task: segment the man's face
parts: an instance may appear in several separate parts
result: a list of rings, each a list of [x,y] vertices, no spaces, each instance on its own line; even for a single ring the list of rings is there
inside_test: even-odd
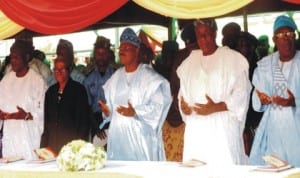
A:
[[[107,50],[103,48],[97,48],[99,49],[95,49],[94,54],[94,60],[98,68],[99,67],[107,67],[109,64],[109,57],[108,50]]]
[[[295,35],[294,31],[290,28],[286,27],[282,27],[275,31],[273,38],[273,40],[280,54],[280,56],[287,56],[294,55],[295,49]]]
[[[134,45],[130,43],[126,42],[122,42],[119,49],[119,55],[121,63],[126,66],[127,65],[129,65],[135,62],[137,62],[137,60],[139,49]]]
[[[12,49],[10,53],[11,61],[12,70],[17,73],[25,69],[26,67],[27,69],[27,64],[26,59],[23,59],[23,58],[20,51],[16,49]]]
[[[216,32],[209,27],[205,25],[199,25],[195,27],[195,31],[197,38],[197,42],[200,48],[203,52],[203,55],[208,55],[212,54],[215,50],[217,46],[215,40],[216,36]]]

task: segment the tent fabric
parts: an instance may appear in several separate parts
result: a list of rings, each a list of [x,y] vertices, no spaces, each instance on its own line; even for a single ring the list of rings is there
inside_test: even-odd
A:
[[[149,35],[142,30],[139,33],[138,37],[141,39],[142,43],[143,43],[147,46],[151,48],[154,53],[156,54],[160,52],[162,48],[162,42],[157,41],[154,39]]]
[[[170,17],[181,19],[191,19],[209,17],[232,16],[240,15],[244,13],[257,13],[290,10],[299,10],[300,6],[300,0],[209,0],[118,0],[36,0],[0,0],[0,11],[1,27],[0,40],[11,37],[19,32],[23,28],[31,32],[41,35],[56,34],[60,34],[78,31],[85,29],[97,29],[109,26],[122,26],[130,24],[139,24],[143,23],[152,24],[157,24],[169,27]]]
[[[238,9],[254,1],[255,0],[149,0],[132,0],[137,4],[149,10],[153,11],[162,15],[177,18],[184,19],[201,18],[214,17],[223,15],[229,13]]]
[[[47,0],[16,0],[12,1],[4,0],[0,0],[0,7],[3,13],[9,18],[19,25],[36,32],[47,34],[60,34],[64,33],[73,32],[79,30],[92,24],[104,18],[109,15],[128,2],[128,0],[80,0],[76,1],[72,0],[55,0],[51,1]]]
[[[300,4],[300,0],[283,0],[283,1],[295,4]]]
[[[149,25],[144,25],[141,27],[141,31],[143,31],[145,33],[154,40],[160,43],[160,44],[164,43],[162,42],[168,40],[168,29],[165,27]]]
[[[0,40],[3,39],[4,39],[13,35],[19,32],[25,28],[15,23],[5,16],[5,14],[3,14],[0,10]]]

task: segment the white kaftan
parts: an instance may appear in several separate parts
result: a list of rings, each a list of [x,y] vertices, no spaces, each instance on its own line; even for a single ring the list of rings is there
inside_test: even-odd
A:
[[[201,50],[194,50],[186,60],[178,67],[177,72],[180,79],[180,90],[178,96],[180,103],[180,97],[183,96],[186,102],[190,105],[197,103],[208,103],[204,95],[208,95],[214,102],[225,102],[227,106],[228,111],[214,113],[206,116],[198,115],[194,112],[190,115],[184,115],[180,109],[182,117],[186,125],[184,139],[184,147],[183,160],[198,159],[210,164],[245,164],[247,160],[244,150],[242,136],[242,132],[244,127],[247,109],[248,109],[249,97],[251,86],[248,76],[248,64],[246,59],[240,54],[226,47],[220,47],[211,55],[207,56],[203,56]]]
[[[4,120],[3,135],[3,140],[2,138],[3,146],[3,157],[16,156],[21,157],[25,159],[35,159],[37,158],[33,151],[35,149],[40,147],[40,143],[41,135],[43,131],[44,123],[44,96],[47,88],[46,84],[41,75],[37,73],[30,68],[26,75],[22,77],[16,77],[16,73],[12,71],[7,74],[3,78],[0,83],[0,107],[2,111],[11,113],[12,112],[17,112],[17,106],[19,106],[25,110],[25,112],[29,112],[33,115],[33,120],[16,120],[14,119]]]
[[[133,160],[154,161],[165,160],[165,155],[162,137],[162,126],[166,118],[172,99],[170,91],[170,87],[168,81],[161,76],[146,64],[140,64],[135,72],[127,74],[124,67],[117,70],[105,84],[103,87],[107,104],[111,112],[110,116],[105,121],[111,121],[108,132],[108,138],[107,155],[109,160]],[[137,114],[133,117],[128,117],[120,115],[116,110],[119,105],[128,106],[128,100],[130,101]]]

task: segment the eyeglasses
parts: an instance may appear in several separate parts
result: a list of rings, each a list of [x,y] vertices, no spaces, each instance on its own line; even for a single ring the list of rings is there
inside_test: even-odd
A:
[[[61,69],[55,68],[53,69],[54,73],[63,73],[67,71],[67,70],[68,69],[64,68]]]
[[[136,47],[130,46],[123,46],[117,49],[120,51],[127,51],[131,50],[136,49]]]
[[[295,37],[295,33],[293,32],[280,32],[282,33],[278,33],[274,35],[279,39],[281,39],[285,37],[288,38],[294,38]]]

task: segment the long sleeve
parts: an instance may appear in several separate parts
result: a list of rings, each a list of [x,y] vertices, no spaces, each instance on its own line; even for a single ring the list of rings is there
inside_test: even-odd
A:
[[[89,111],[88,98],[87,93],[84,87],[82,86],[83,87],[78,88],[78,94],[79,96],[76,102],[76,112],[75,116],[77,117],[76,119],[78,122],[77,128],[78,130],[79,138],[81,138],[87,140],[88,140],[88,136],[90,123],[90,117]]]
[[[141,105],[137,105],[135,106],[135,110],[137,115],[137,119],[146,124],[150,126],[154,129],[163,124],[161,123],[161,119],[165,119],[172,100],[169,84],[165,82],[166,83],[161,83],[161,85],[156,89],[148,88],[148,90],[153,90],[149,101],[146,102]]]
[[[246,72],[242,72],[244,73],[241,73],[235,82],[234,86],[235,86],[228,97],[226,98],[225,102],[230,113],[232,115],[239,120],[244,119],[245,114],[247,111],[249,103],[251,87],[251,84],[248,78],[248,73]]]
[[[252,105],[254,110],[259,112],[263,112],[270,106],[265,106],[261,104],[260,100],[255,91],[255,90],[259,90],[259,91],[264,93],[268,95],[268,96],[272,96],[273,95],[272,92],[273,91],[272,84],[273,79],[272,75],[272,71],[270,70],[272,65],[271,60],[271,56],[275,55],[274,54],[272,55],[267,57],[258,62],[258,65],[256,69],[254,70],[252,82],[254,86],[254,91],[252,94]]]
[[[49,109],[49,92],[47,91],[45,95],[44,106],[44,125],[43,134],[42,134],[40,147],[42,148],[48,146],[48,135],[49,137],[48,129],[49,131],[47,122],[49,118],[48,113],[50,112]]]
[[[47,87],[46,83],[44,81],[40,81],[39,87],[34,91],[36,95],[33,103],[31,109],[27,111],[31,113],[33,117],[33,121],[36,125],[35,129],[36,128],[38,128],[38,133],[40,136],[43,132],[44,128],[44,103],[45,95]]]

